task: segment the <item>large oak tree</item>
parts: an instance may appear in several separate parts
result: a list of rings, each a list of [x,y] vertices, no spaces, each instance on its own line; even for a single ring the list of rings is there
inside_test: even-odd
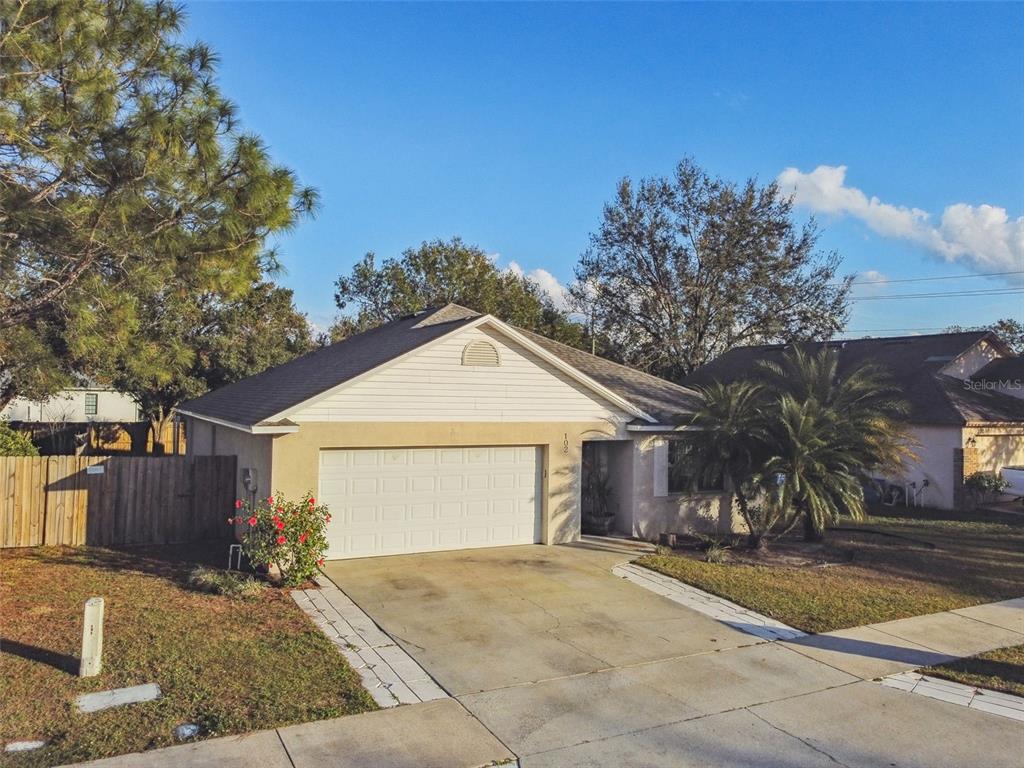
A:
[[[838,255],[817,251],[818,233],[812,220],[800,227],[793,222],[791,201],[781,196],[775,183],[760,186],[754,178],[738,185],[712,177],[689,159],[680,162],[672,178],[643,179],[636,185],[627,178],[620,181],[615,199],[605,206],[602,224],[578,262],[572,294],[577,305],[590,318],[596,333],[605,339],[605,349],[623,362],[676,381],[730,348],[739,345],[827,338],[845,325],[850,278],[838,278]]]
[[[480,248],[466,243],[457,237],[448,240],[434,240],[406,250],[397,258],[387,258],[379,262],[372,252],[336,281],[335,303],[344,313],[330,330],[335,342],[352,334],[428,308],[454,303],[494,316],[513,325],[542,334],[571,345],[585,346],[586,330],[557,307],[536,282],[524,275],[498,268],[492,258]]]

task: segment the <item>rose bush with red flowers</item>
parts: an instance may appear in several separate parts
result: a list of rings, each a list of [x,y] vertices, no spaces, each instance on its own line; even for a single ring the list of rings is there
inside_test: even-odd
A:
[[[241,526],[241,546],[251,564],[272,564],[278,567],[284,584],[291,586],[302,584],[315,576],[327,550],[326,527],[330,515],[326,506],[317,504],[312,495],[307,493],[301,501],[288,502],[280,494],[256,501],[255,505],[239,500],[234,504],[240,512],[237,517],[229,518],[229,523]]]

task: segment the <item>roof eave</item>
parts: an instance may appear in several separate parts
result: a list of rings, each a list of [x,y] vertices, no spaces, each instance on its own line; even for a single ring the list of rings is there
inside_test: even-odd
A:
[[[189,410],[177,409],[177,413],[186,416],[233,429],[249,434],[260,435],[288,434],[299,431],[299,425],[292,422],[285,421],[276,423],[261,422],[253,425],[248,425],[217,418]]]

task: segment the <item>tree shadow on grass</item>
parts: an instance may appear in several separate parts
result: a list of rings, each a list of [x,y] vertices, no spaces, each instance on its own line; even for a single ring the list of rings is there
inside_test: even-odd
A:
[[[189,544],[114,548],[84,547],[44,547],[16,550],[16,556],[42,563],[102,570],[114,573],[139,573],[160,577],[181,585],[186,584],[189,572],[199,564],[222,569],[227,567],[230,541],[210,541]]]
[[[931,670],[940,673],[944,670],[983,678],[993,678],[1004,681],[1017,687],[1024,687],[1024,661],[1016,663],[1009,661],[987,658],[982,656],[960,659],[941,664],[941,669]],[[931,671],[925,670],[926,674]]]

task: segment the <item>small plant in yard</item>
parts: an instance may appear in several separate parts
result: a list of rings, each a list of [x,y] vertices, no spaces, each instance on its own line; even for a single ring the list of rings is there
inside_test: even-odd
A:
[[[698,535],[698,547],[704,554],[705,561],[709,563],[723,563],[729,560],[728,550],[730,549],[729,543],[713,536],[704,536]]]
[[[317,505],[311,494],[307,493],[300,501],[287,501],[280,494],[262,499],[252,505],[241,500],[235,501],[236,515],[228,519],[229,524],[242,526],[242,550],[253,566],[278,566],[284,585],[295,586],[314,578],[327,550],[326,525],[330,520],[330,513],[325,505]]]
[[[723,563],[728,562],[729,558],[728,551],[729,547],[719,542],[715,542],[706,549],[704,553],[705,561],[709,563]]]
[[[189,573],[188,580],[188,585],[195,590],[224,596],[240,598],[250,598],[258,596],[264,588],[264,584],[253,577],[235,572],[222,570],[203,566],[198,566]]]

